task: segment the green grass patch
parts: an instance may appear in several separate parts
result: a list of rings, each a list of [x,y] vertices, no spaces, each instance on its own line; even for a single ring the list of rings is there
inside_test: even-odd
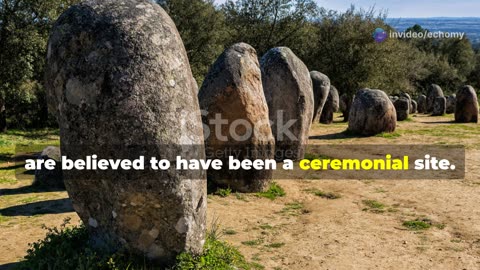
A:
[[[273,229],[273,226],[272,226],[268,224],[263,224],[258,227],[261,228],[263,230],[269,230]]]
[[[381,133],[374,136],[377,137],[388,139],[395,139],[401,137],[401,134],[397,133],[399,132],[388,133],[384,132],[386,133]]]
[[[215,195],[217,195],[224,198],[229,196],[232,192],[233,191],[229,188],[219,188],[215,193]]]
[[[314,195],[322,198],[327,199],[333,200],[341,198],[341,195],[337,193],[331,192],[325,192],[321,190],[317,189],[307,189],[303,191],[310,193]]]
[[[274,183],[271,183],[267,191],[263,192],[260,192],[256,194],[259,197],[267,198],[271,200],[274,200],[279,197],[283,197],[287,194],[286,193],[282,187],[277,184],[278,183],[272,182]]]
[[[244,245],[249,246],[257,246],[263,243],[263,240],[261,239],[256,239],[255,240],[251,240],[240,242]]]
[[[420,220],[413,220],[409,221],[404,221],[402,225],[410,230],[418,231],[421,230],[426,230],[430,228],[431,228],[432,225],[430,223]]]
[[[16,269],[19,270],[42,269],[83,269],[118,270],[122,269],[135,270],[161,269],[148,261],[142,256],[131,255],[124,251],[113,253],[93,248],[89,244],[89,239],[88,230],[83,226],[67,227],[65,222],[60,228],[48,228],[46,238],[31,244],[24,261],[20,262]],[[176,258],[176,262],[169,269],[184,270],[197,269],[201,270],[216,269],[259,269],[246,260],[242,254],[234,247],[218,239],[215,232],[209,232],[204,247],[204,252],[200,255],[196,256],[186,253],[179,254]]]
[[[0,224],[7,222],[10,220],[10,217],[6,217],[0,214]]]
[[[226,235],[236,235],[237,233],[235,230],[231,229],[226,229],[222,232]]]
[[[284,243],[273,243],[265,245],[265,247],[272,248],[280,248],[284,246],[286,244]]]
[[[368,211],[378,213],[382,213],[386,210],[385,209],[386,206],[382,203],[375,200],[363,200],[362,203],[367,207],[362,210],[364,211]]]

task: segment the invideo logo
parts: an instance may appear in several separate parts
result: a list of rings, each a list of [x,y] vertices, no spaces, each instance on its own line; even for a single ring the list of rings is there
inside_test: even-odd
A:
[[[387,32],[384,29],[380,28],[376,28],[373,34],[373,39],[374,37],[375,42],[380,43],[386,40],[388,36]]]

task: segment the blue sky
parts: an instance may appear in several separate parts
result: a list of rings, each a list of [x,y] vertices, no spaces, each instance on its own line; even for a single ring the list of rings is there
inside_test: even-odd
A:
[[[388,11],[388,18],[425,17],[480,17],[480,0],[398,0],[352,0],[348,1],[336,0],[315,0],[319,5],[326,8],[340,11],[344,11],[349,8],[351,4],[365,9],[374,6],[378,9],[382,9]],[[226,0],[216,0],[217,3],[222,3]]]

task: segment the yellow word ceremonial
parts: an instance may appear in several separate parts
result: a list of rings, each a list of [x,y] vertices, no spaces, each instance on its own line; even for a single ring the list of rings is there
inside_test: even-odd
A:
[[[403,159],[392,159],[392,155],[386,155],[385,159],[365,159],[361,160],[357,159],[315,159],[311,160],[305,159],[300,161],[299,166],[302,170],[316,170],[314,171],[323,170],[329,170],[329,169],[338,171],[341,170],[358,170],[356,171],[362,170],[366,171],[375,170],[392,170],[394,171],[409,170],[409,157],[404,155]]]

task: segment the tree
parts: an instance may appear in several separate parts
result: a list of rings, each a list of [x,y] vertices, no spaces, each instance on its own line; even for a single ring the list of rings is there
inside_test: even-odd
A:
[[[198,83],[201,83],[210,66],[221,53],[224,49],[227,37],[227,31],[224,18],[222,12],[216,9],[213,0],[156,0],[169,14],[175,23],[183,40],[189,59],[193,73]]]
[[[0,108],[4,108],[0,113],[0,131],[5,131],[7,123],[7,117],[13,116],[21,126],[25,117],[21,114],[13,115],[9,112],[17,110],[19,106],[24,105],[32,107],[32,103],[36,103],[43,98],[38,96],[44,93],[41,83],[43,77],[44,59],[49,32],[55,20],[65,9],[79,0],[52,0],[48,1],[28,0],[0,0]],[[40,115],[39,123],[45,123],[48,116],[45,109],[47,104],[41,104],[43,114],[38,112],[33,115]]]
[[[222,9],[225,14],[227,24],[230,30],[230,43],[245,42],[253,46],[257,51],[260,56],[273,47],[284,46],[289,47],[300,56],[308,49],[305,45],[311,44],[311,40],[315,36],[311,34],[313,29],[310,23],[317,15],[319,10],[317,6],[313,0],[229,0],[222,5]]]

